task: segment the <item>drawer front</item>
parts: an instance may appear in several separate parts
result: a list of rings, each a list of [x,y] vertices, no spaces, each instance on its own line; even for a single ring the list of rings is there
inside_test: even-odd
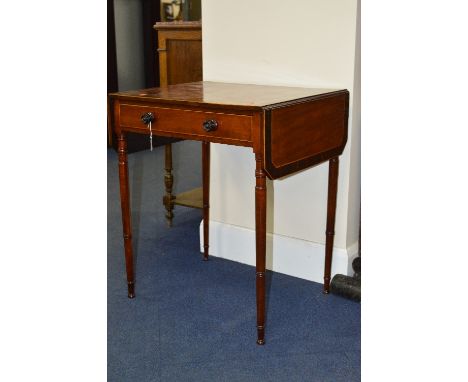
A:
[[[158,107],[153,107],[137,105],[120,104],[120,126],[135,131],[149,133],[148,126],[140,119],[144,114],[150,112],[154,115],[154,120],[152,123],[152,131],[156,136],[159,132],[165,135],[190,139],[205,139],[208,137],[212,137],[220,139],[241,141],[246,142],[251,142],[252,117],[248,115],[243,115],[181,109]],[[211,131],[206,131],[205,128],[209,128],[205,122],[211,120],[216,121],[216,127]],[[210,127],[213,128],[213,122]]]

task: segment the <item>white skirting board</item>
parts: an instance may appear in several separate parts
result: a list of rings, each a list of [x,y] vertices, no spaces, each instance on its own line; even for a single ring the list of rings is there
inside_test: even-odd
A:
[[[323,284],[323,277],[325,253],[325,245],[276,234],[267,234],[267,251],[266,267],[270,270]],[[218,222],[210,220],[209,243],[209,255],[255,266],[255,231],[250,229]],[[358,242],[346,249],[333,248],[332,276],[338,273],[352,276],[352,261],[358,254]],[[200,251],[203,252],[203,220],[200,225]]]

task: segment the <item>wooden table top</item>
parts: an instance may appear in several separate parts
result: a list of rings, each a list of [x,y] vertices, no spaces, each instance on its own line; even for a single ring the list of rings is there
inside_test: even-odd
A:
[[[346,90],[336,89],[322,89],[276,86],[228,83],[201,81],[196,82],[172,85],[166,87],[137,90],[115,93],[111,94],[111,97],[116,97],[122,100],[132,100],[181,104],[198,106],[211,105],[227,106],[237,108],[257,110],[272,105],[299,99],[304,98],[311,98],[331,93],[338,93]]]

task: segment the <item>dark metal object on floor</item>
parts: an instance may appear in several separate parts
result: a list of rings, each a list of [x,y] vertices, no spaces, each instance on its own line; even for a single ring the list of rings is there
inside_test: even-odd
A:
[[[355,273],[353,277],[348,276],[340,274],[335,275],[332,280],[330,286],[330,292],[336,295],[359,302],[361,301],[361,257],[354,258],[352,265]]]
[[[354,272],[354,277],[355,277],[360,279],[361,271],[361,257],[359,256],[355,258],[352,263],[352,266],[355,273]]]

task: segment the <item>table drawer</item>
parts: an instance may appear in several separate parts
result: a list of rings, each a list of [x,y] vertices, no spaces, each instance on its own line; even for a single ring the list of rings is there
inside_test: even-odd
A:
[[[152,124],[153,133],[157,135],[159,131],[177,137],[177,136],[196,139],[196,138],[213,137],[221,139],[243,141],[251,141],[252,120],[252,116],[204,111],[144,106],[138,105],[120,104],[120,126],[124,128],[128,128],[134,131],[149,132],[148,126],[141,119],[145,113],[152,113],[154,117]],[[210,123],[206,121],[215,121]]]

